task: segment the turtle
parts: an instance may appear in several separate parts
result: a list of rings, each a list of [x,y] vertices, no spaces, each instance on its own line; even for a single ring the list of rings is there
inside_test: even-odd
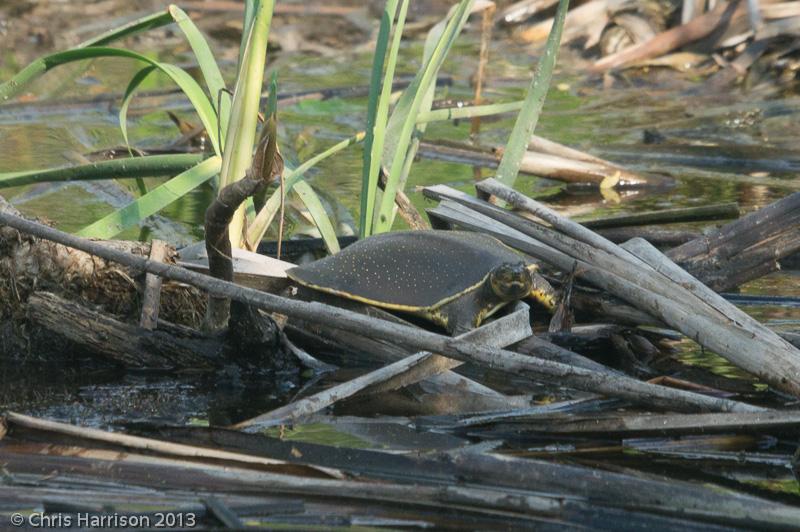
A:
[[[532,296],[551,310],[555,307],[554,291],[548,282],[536,273],[535,265],[494,237],[480,233],[444,230],[394,231],[372,236],[356,242],[334,255],[287,270],[288,277],[302,286],[389,310],[407,313],[424,318],[456,335],[477,327],[488,317],[507,303]]]

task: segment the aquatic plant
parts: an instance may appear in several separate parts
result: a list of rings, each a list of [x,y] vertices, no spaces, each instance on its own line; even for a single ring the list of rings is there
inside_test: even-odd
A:
[[[408,1],[402,1],[394,30],[394,39],[386,57],[386,50],[398,1],[388,0],[381,24],[371,78],[361,195],[360,231],[362,236],[388,231],[392,228],[396,211],[395,198],[405,185],[421,138],[429,121],[472,117],[519,110],[519,114],[498,170],[498,179],[511,186],[516,178],[525,149],[537,122],[550,82],[568,6],[568,0],[560,0],[552,30],[542,58],[523,102],[431,111],[437,75],[447,55],[471,12],[487,6],[481,5],[476,8],[471,0],[463,0],[451,8],[446,18],[433,27],[427,35],[424,47],[422,66],[395,106],[391,116],[387,119],[391,87]],[[386,171],[386,184],[382,191],[378,185],[380,171]],[[384,61],[386,65],[382,81],[380,74],[384,67]]]
[[[74,62],[105,57],[128,58],[147,64],[133,76],[125,91],[119,111],[120,130],[127,145],[127,110],[138,87],[154,72],[159,71],[170,77],[188,98],[205,129],[214,153],[211,157],[184,154],[147,156],[93,163],[69,168],[0,174],[0,187],[39,182],[117,177],[140,178],[157,175],[175,175],[170,180],[148,191],[140,181],[141,197],[80,230],[79,235],[98,238],[110,238],[154,214],[195,188],[218,176],[218,185],[222,186],[241,178],[251,163],[256,132],[268,34],[275,0],[247,1],[239,65],[233,97],[228,90],[208,42],[184,11],[173,5],[164,12],[146,16],[81,44],[72,49],[48,55],[34,61],[11,79],[0,86],[0,102],[9,100],[35,79],[56,67]],[[205,90],[181,67],[157,61],[131,50],[105,46],[123,38],[175,22],[191,46],[205,83]],[[294,170],[288,169],[285,192],[295,187],[331,247],[336,245],[332,227],[314,190],[301,180],[302,173],[320,161],[352,143],[338,144]],[[251,217],[260,222],[254,227],[266,229],[281,198],[273,195],[257,215],[251,211]],[[244,209],[231,224],[231,240],[236,247],[244,244]],[[249,230],[248,240],[254,248],[264,231]]]
[[[91,39],[72,49],[40,57],[0,87],[0,102],[9,100],[36,78],[63,64],[103,57],[131,59],[145,64],[129,81],[120,104],[119,119],[121,134],[128,145],[127,110],[138,88],[154,71],[164,73],[185,93],[205,130],[214,154],[207,158],[201,155],[147,155],[65,168],[0,174],[0,187],[48,181],[113,178],[136,178],[141,195],[137,199],[78,231],[83,236],[107,239],[139,223],[197,187],[213,179],[218,189],[243,177],[252,161],[266,58],[266,47],[275,0],[248,0],[245,5],[244,28],[234,89],[229,91],[207,40],[183,10],[173,4],[164,11],[144,17]],[[526,145],[538,118],[550,80],[568,1],[560,2],[550,39],[524,102],[515,102],[431,111],[438,72],[471,13],[487,6],[463,0],[451,8],[447,16],[429,31],[423,49],[422,65],[389,114],[394,77],[409,0],[387,0],[381,21],[371,76],[365,130],[332,146],[294,168],[287,166],[281,187],[264,200],[257,211],[251,199],[238,211],[229,229],[233,246],[254,249],[274,220],[286,194],[293,190],[305,205],[331,253],[339,250],[335,231],[323,205],[313,188],[303,180],[304,173],[321,161],[354,144],[365,141],[361,193],[360,234],[364,236],[390,230],[394,224],[396,195],[404,189],[420,141],[428,122],[520,111],[497,175],[505,184],[513,184]],[[183,68],[151,58],[129,49],[108,46],[120,39],[175,22],[190,45],[203,77],[204,88]],[[145,186],[143,176],[175,176],[149,191]],[[274,75],[270,89],[269,114],[275,115],[277,84]],[[385,185],[379,187],[380,173],[384,171]]]

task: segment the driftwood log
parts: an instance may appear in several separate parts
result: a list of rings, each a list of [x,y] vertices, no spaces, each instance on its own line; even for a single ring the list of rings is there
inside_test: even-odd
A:
[[[656,270],[647,262],[525,196],[490,179],[476,185],[481,192],[494,195],[516,207],[527,211],[551,224],[554,230],[444,186],[427,187],[426,194],[441,199],[445,198],[459,202],[449,207],[461,226],[491,233],[508,244],[548,263],[563,271],[570,271],[577,266],[578,276],[622,299],[681,332],[781,390],[800,396],[800,351],[768,329],[750,320],[738,319],[723,312],[725,302],[711,299],[709,292],[695,293],[682,284],[671,280],[668,274]]]
[[[319,411],[339,400],[361,393],[380,393],[393,390],[413,384],[429,377],[438,377],[442,384],[449,384],[446,380],[459,379],[463,382],[454,382],[452,388],[462,395],[474,395],[472,411],[506,408],[513,399],[448,371],[456,368],[463,363],[428,352],[420,352],[341,384],[336,385],[264,414],[237,424],[234,428],[242,428],[254,425],[275,424],[290,424],[305,416]],[[511,315],[492,321],[461,335],[459,339],[497,347],[505,347],[531,335],[529,317],[527,305],[521,303]]]
[[[115,503],[108,493],[120,492],[141,505],[141,496],[156,493],[164,500],[189,492],[207,497],[219,493],[240,497],[291,496],[296,502],[309,501],[307,511],[333,504],[348,510],[355,504],[369,505],[371,516],[384,509],[393,517],[406,515],[416,523],[435,511],[446,510],[446,525],[462,524],[461,528],[475,528],[481,517],[494,519],[481,528],[496,528],[498,521],[517,529],[556,524],[568,528],[602,521],[617,530],[634,526],[648,529],[717,530],[716,526],[778,530],[794,528],[800,517],[800,510],[794,506],[722,488],[718,485],[677,480],[650,473],[619,471],[480,452],[468,447],[420,456],[369,449],[343,448],[212,428],[186,427],[162,427],[144,438],[45,421],[9,412],[3,424],[9,430],[1,444],[8,482],[34,480],[23,489],[12,484],[1,494],[35,505],[35,496],[53,499],[57,485],[81,488],[68,492],[86,494],[87,500]],[[776,417],[716,417],[675,419],[667,428],[697,425],[701,422],[732,428],[742,424],[777,425]],[[645,420],[628,419],[627,425],[654,426]],[[92,491],[94,478],[103,481],[104,492]],[[74,453],[53,451],[66,445],[72,446]],[[783,422],[797,424],[796,418],[786,417]],[[651,421],[665,421],[663,415]],[[52,471],[61,472],[55,480]],[[468,522],[455,521],[467,516]]]
[[[413,350],[434,352],[457,360],[474,362],[492,368],[536,379],[557,380],[560,384],[582,390],[626,399],[655,408],[682,411],[758,411],[762,408],[735,401],[721,399],[645,383],[628,377],[607,374],[550,361],[532,358],[509,351],[482,346],[418,329],[377,320],[327,305],[296,301],[246,288],[174,266],[131,255],[6,213],[0,213],[0,222],[17,230],[82,250],[106,259],[122,263],[139,271],[148,272],[176,281],[192,284],[218,297],[228,297],[266,311],[280,313],[289,317],[319,322],[329,326],[362,334],[378,336]]]
[[[547,140],[547,144],[537,143],[537,146],[546,146],[551,152],[534,151],[528,150],[522,160],[520,170],[522,172],[568,183],[590,183],[598,186],[608,177],[616,176],[618,188],[660,187],[673,183],[670,179],[663,176],[638,174],[612,163],[557,144]],[[461,144],[421,142],[419,152],[421,156],[438,160],[453,161],[491,168],[497,168],[502,153],[501,149],[491,150]],[[554,144],[558,149],[552,147]]]
[[[159,329],[144,328],[119,321],[106,313],[90,309],[86,305],[67,300],[50,292],[35,292],[27,299],[27,313],[30,324],[68,340],[96,355],[128,368],[165,369],[189,368],[209,370],[221,364],[227,345],[220,339],[202,335],[190,328],[159,322]]]
[[[139,271],[48,240],[21,233],[9,227],[0,227],[0,320],[4,325],[3,340],[0,344],[3,356],[14,357],[26,354],[35,331],[25,327],[27,313],[26,304],[31,294],[38,291],[49,291],[75,302],[80,302],[88,307],[99,306],[112,315],[124,318],[126,322],[135,323],[139,321],[142,297],[143,276]],[[205,307],[205,295],[196,288],[179,282],[167,281],[162,284],[158,318],[162,321],[192,327],[200,326]],[[138,242],[118,241],[107,241],[105,245],[126,253],[145,257],[150,255],[150,245]],[[17,210],[0,197],[0,212],[19,215]],[[175,251],[171,248],[166,251],[165,263],[175,263]],[[55,352],[63,345],[53,345]]]
[[[780,200],[730,223],[706,235],[701,236],[667,252],[667,256],[705,284],[717,291],[727,291],[743,283],[780,269],[780,261],[800,251],[800,192],[796,192]]]
[[[258,335],[237,331],[224,335],[203,333],[199,331],[206,304],[206,294],[189,284],[166,280],[158,276],[148,284],[143,270],[119,264],[49,240],[22,233],[5,226],[0,228],[0,317],[3,327],[0,355],[7,358],[24,357],[34,348],[37,357],[63,358],[64,349],[91,355],[96,359],[133,369],[213,371],[234,361],[269,372],[273,369],[288,369],[294,367],[293,356],[274,356],[280,343],[277,328]],[[139,242],[110,241],[103,244],[125,254],[147,257],[151,255],[151,245]],[[167,264],[175,263],[176,251],[165,246],[163,262]],[[18,215],[18,211],[0,197],[0,211]],[[138,326],[142,307],[146,312],[146,326]],[[145,304],[148,285],[152,295],[161,295]],[[254,358],[246,360],[237,355],[245,352]],[[261,338],[259,345],[253,345],[253,338]]]

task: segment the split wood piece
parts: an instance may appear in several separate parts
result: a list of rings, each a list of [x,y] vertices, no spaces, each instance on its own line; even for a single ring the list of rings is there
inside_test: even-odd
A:
[[[684,531],[687,523],[709,527],[713,523],[746,528],[789,529],[800,520],[800,508],[718,487],[642,473],[629,474],[586,467],[466,451],[420,457],[357,449],[341,449],[299,442],[280,442],[286,461],[355,472],[366,480],[339,480],[263,472],[250,465],[234,466],[86,449],[75,455],[56,454],[45,444],[7,441],[3,443],[4,466],[13,477],[36,473],[38,482],[47,482],[46,474],[55,470],[62,472],[59,482],[67,482],[73,474],[84,479],[100,478],[107,483],[110,474],[119,482],[165,490],[195,490],[202,484],[204,491],[244,494],[289,494],[321,500],[357,501],[390,503],[394,511],[409,505],[430,508],[443,507],[473,514],[488,513],[496,520],[501,511],[513,516],[542,514],[568,522],[577,516],[583,516],[578,525],[614,509],[622,510],[625,520],[616,528],[622,528],[638,512],[650,512],[682,519],[677,528]],[[217,446],[227,433],[236,440],[235,452],[256,455],[276,454],[274,440],[258,435],[208,429],[186,431],[193,442],[202,437],[202,432],[212,432],[204,439]]]
[[[295,264],[258,253],[238,248],[232,250],[234,281],[238,284],[265,291],[278,292],[287,286],[288,282],[286,271],[295,266]],[[179,258],[177,265],[205,273],[208,273],[208,258],[204,240],[178,250]],[[324,249],[324,244],[320,238],[320,250]],[[287,242],[283,242],[285,252]]]
[[[500,518],[512,529],[534,529],[537,523],[547,523],[560,514],[566,514],[563,501],[557,497],[533,493],[511,494],[502,488],[455,484],[450,485],[402,484],[384,479],[380,482],[306,477],[271,473],[252,468],[224,466],[210,463],[192,464],[182,461],[132,454],[110,457],[108,452],[81,449],[78,456],[48,455],[45,446],[30,443],[27,447],[36,453],[33,458],[25,456],[19,446],[9,446],[8,469],[12,475],[38,473],[37,478],[46,477],[50,471],[69,471],[59,476],[62,481],[97,476],[96,470],[101,467],[125,484],[179,492],[196,491],[200,485],[204,491],[264,497],[287,496],[308,500],[312,519],[300,521],[300,516],[281,517],[282,511],[269,519],[278,526],[286,521],[288,527],[308,530],[321,528],[318,523],[344,522],[356,507],[371,515],[370,522],[380,522],[383,513],[394,528],[406,519],[410,527],[420,526],[420,515],[442,515],[436,521],[460,522],[466,527],[493,528]],[[335,514],[328,518],[313,515],[327,506],[352,509],[343,515]],[[584,514],[604,515],[602,506],[591,504],[585,509]],[[666,518],[654,518],[657,524]]]
[[[393,342],[383,340],[379,337],[341,330],[302,320],[292,319],[285,325],[292,336],[319,346],[321,350],[349,353],[352,360],[352,351],[364,354],[368,362],[392,363],[408,357],[410,352]],[[511,404],[523,407],[529,399],[525,396],[509,396],[496,392],[477,382],[451,371],[446,371],[429,377],[425,382],[425,393],[430,399],[430,394],[447,396],[446,404],[448,411],[481,410],[504,408]],[[351,300],[339,298],[318,292],[310,293],[301,288],[299,294],[302,299],[327,303],[378,319],[414,327],[408,322],[382,309]],[[528,322],[520,321],[520,330],[529,330]]]
[[[459,360],[471,362],[531,378],[548,380],[557,379],[560,385],[609,396],[622,398],[654,408],[676,411],[763,411],[763,408],[731,400],[715,398],[645,383],[628,377],[603,374],[554,362],[527,357],[510,351],[486,347],[426,331],[367,318],[358,314],[318,303],[305,303],[239,286],[175,266],[149,261],[67,233],[15,216],[0,212],[0,224],[111,260],[173,280],[191,284],[219,297],[229,297],[269,312],[277,312],[290,317],[322,323],[328,326],[362,334],[374,335],[416,351],[426,350]]]
[[[617,166],[609,167],[607,163],[597,163],[586,158],[576,159],[540,152],[526,151],[521,162],[520,172],[569,183],[592,183],[599,186],[606,178],[615,176],[618,180],[617,186],[622,187],[636,188],[650,186],[663,186],[672,182],[670,178],[654,175],[641,175]],[[419,152],[421,156],[434,159],[482,166],[495,169],[499,164],[501,150],[497,150],[493,153],[465,145],[450,145],[439,143],[421,142]]]
[[[194,514],[195,521],[202,521],[207,515],[207,508],[191,495],[171,496],[159,490],[148,490],[144,493],[135,487],[116,484],[112,490],[112,483],[99,484],[90,488],[82,486],[80,480],[61,477],[65,482],[56,486],[39,483],[24,474],[19,477],[15,476],[11,484],[0,492],[0,496],[8,504],[12,504],[18,507],[41,507],[43,514],[87,514],[87,522],[98,517],[96,523],[100,523],[100,516],[107,516],[111,510],[120,513],[137,508],[149,508],[145,511],[137,510],[136,516],[154,523],[168,513],[175,515],[178,520],[181,513],[187,522],[190,514]],[[20,493],[19,485],[25,485],[24,493]],[[91,503],[76,503],[75,501],[91,501]]]
[[[739,310],[732,310],[730,304],[674,264],[658,268],[573,222],[564,218],[545,206],[489,178],[476,186],[483,192],[495,195],[515,206],[536,215],[567,235],[589,245],[593,249],[575,243],[560,250],[606,270],[607,279],[603,288],[646,311],[742,368],[762,378],[777,388],[797,396],[800,392],[800,352],[772,331]],[[623,296],[625,285],[635,289]],[[523,226],[530,229],[536,227],[532,221]],[[552,239],[549,244],[558,246],[561,242]],[[587,276],[604,277],[587,271]]]
[[[431,511],[448,510],[447,516],[469,509],[470,524],[480,515],[490,516],[496,524],[498,512],[512,522],[512,529],[529,528],[541,516],[550,519],[563,509],[563,501],[559,497],[535,494],[529,490],[521,495],[510,495],[505,488],[488,486],[405,484],[385,480],[380,482],[329,478],[311,474],[304,475],[276,473],[246,464],[219,464],[208,461],[198,463],[136,453],[110,453],[106,450],[78,448],[79,454],[68,456],[54,454],[52,447],[45,444],[4,444],[4,463],[11,475],[36,473],[39,480],[55,471],[68,473],[59,475],[60,481],[75,474],[78,479],[97,478],[107,482],[109,476],[130,485],[184,492],[201,490],[254,496],[267,494],[310,498],[316,506],[321,502],[353,505],[358,502],[369,505],[371,511],[376,506],[390,505],[392,517],[396,516],[400,508],[417,507],[416,519],[421,507]],[[101,478],[99,470],[105,472]]]
[[[512,418],[513,412],[509,412],[509,416],[503,419],[503,423],[515,423],[521,431],[525,431],[525,424],[533,424],[532,431],[556,434],[597,434],[605,437],[643,435],[677,436],[690,434],[749,433],[800,433],[800,411],[771,411],[759,413],[668,414],[663,415],[653,414],[594,415],[593,416],[548,414],[535,415],[525,414]],[[467,419],[462,426],[471,427],[476,425]]]
[[[246,427],[294,423],[303,417],[319,411],[339,401],[359,393],[378,393],[393,390],[410,385],[432,376],[457,367],[464,363],[428,352],[423,351],[341,384],[333,386],[322,391],[266,413],[236,424],[231,428],[242,429]],[[524,303],[520,303],[517,310],[509,315],[485,324],[478,328],[456,337],[461,340],[475,342],[496,347],[503,347],[518,342],[531,335],[528,307]],[[487,388],[488,396],[497,399],[496,392]]]
[[[444,199],[437,207],[428,210],[429,215],[448,228],[456,227],[493,234],[501,240],[512,237],[520,241],[526,241],[527,245],[533,246],[541,245],[523,233],[515,230],[508,226],[459,203]],[[572,303],[575,309],[599,316],[618,324],[664,326],[662,322],[649,314],[630,305],[615,297],[600,291],[588,293],[583,290],[572,294]],[[444,190],[433,187],[427,187],[423,190],[426,196],[440,199],[444,198],[438,194]],[[479,201],[465,194],[464,196],[472,201]],[[535,252],[528,251],[530,255],[537,256]],[[550,252],[559,253],[551,247]]]
[[[758,341],[770,341],[777,346],[796,351],[793,346],[773,331],[765,327],[753,317],[746,313],[700,282],[673,262],[645,240],[637,238],[625,243],[621,246],[643,260],[656,271],[667,277],[674,282],[684,287],[700,300],[719,311],[723,315],[735,322],[760,332],[767,332],[767,334],[758,334]]]
[[[717,92],[724,89],[745,76],[750,68],[767,50],[771,43],[769,39],[762,38],[749,43],[745,49],[737,58],[729,62],[705,81],[706,90]]]
[[[593,229],[626,227],[650,224],[664,224],[738,218],[739,214],[739,205],[735,202],[693,207],[679,208],[635,213],[580,221],[582,226]]]
[[[800,16],[800,1],[782,1],[773,4],[761,5],[761,13],[766,20],[779,19]]]
[[[222,364],[226,346],[221,340],[200,335],[192,329],[159,322],[159,330],[146,329],[118,321],[106,313],[92,310],[76,302],[66,300],[56,294],[45,292],[35,292],[28,298],[28,320],[44,331],[58,335],[100,357],[128,368],[167,369],[189,368],[208,371]]]
[[[419,485],[437,485],[441,487],[458,483],[478,487],[496,486],[514,493],[534,491],[543,497],[563,496],[563,511],[584,497],[598,505],[610,505],[620,508],[628,519],[638,511],[649,511],[699,520],[709,527],[712,522],[729,522],[756,513],[759,519],[778,520],[775,503],[717,487],[641,473],[627,474],[585,467],[472,452],[461,452],[420,456],[412,453],[402,455],[372,450],[344,448],[294,441],[282,441],[257,434],[248,434],[212,428],[172,427],[158,430],[158,437],[180,442],[197,442],[233,450],[272,457],[294,462],[323,465],[344,470],[354,476],[365,479],[372,478]],[[788,519],[794,513],[786,513],[783,518]]]
[[[309,497],[309,505],[304,503],[302,494],[295,496],[257,491],[250,483],[234,486],[232,482],[210,486],[203,479],[207,472],[173,467],[168,473],[187,476],[202,486],[202,490],[186,481],[166,482],[159,486],[151,480],[143,481],[134,477],[138,473],[152,477],[158,477],[157,466],[124,464],[118,481],[107,480],[117,472],[116,463],[93,461],[99,465],[111,466],[104,481],[90,471],[90,463],[78,462],[78,471],[60,472],[57,479],[37,474],[14,472],[11,486],[0,486],[0,497],[9,508],[42,508],[44,514],[88,514],[90,520],[95,516],[108,516],[111,512],[135,514],[141,523],[148,517],[151,523],[163,522],[165,515],[174,516],[174,522],[194,520],[193,530],[223,530],[211,516],[207,506],[199,502],[201,494],[212,493],[226,504],[232,512],[250,525],[236,527],[231,530],[255,530],[267,528],[288,528],[302,530],[364,528],[360,515],[368,512],[370,527],[411,528],[433,527],[435,522],[447,521],[453,527],[455,513],[447,508],[439,510],[441,517],[433,518],[437,509],[429,507],[425,513],[413,505],[393,504],[319,496]],[[496,528],[499,519],[488,511],[485,516],[461,511],[459,515],[466,528]],[[652,515],[645,526],[651,529],[663,529],[676,519]],[[531,527],[529,520],[504,515],[503,524],[510,528]],[[617,510],[616,521],[626,523],[631,520],[628,514]],[[712,532],[707,525],[701,530],[682,527],[686,532]],[[73,500],[92,501],[92,504],[76,504]],[[358,515],[353,516],[354,508],[359,506]],[[30,471],[36,467],[25,467]],[[37,452],[42,445],[36,445]]]
[[[526,173],[568,183],[590,183],[600,185],[609,178],[617,179],[620,188],[627,187],[638,187],[661,183],[666,179],[659,179],[660,183],[653,183],[656,179],[644,178],[638,174],[622,169],[612,169],[604,165],[591,162],[569,159],[562,157],[534,151],[525,151],[520,168]]]
[[[578,224],[562,217],[550,209],[490,178],[477,184],[480,191],[494,195],[516,207],[528,211],[556,227],[560,233],[470,196],[441,185],[425,188],[430,195],[451,198],[481,213],[471,230],[484,230],[486,214],[517,231],[513,236],[506,230],[493,229],[490,233],[508,244],[549,263],[564,271],[571,271],[577,263],[578,276],[641,309],[739,366],[765,380],[777,388],[800,396],[800,352],[762,325],[733,320],[718,308],[696,296],[679,284],[656,272],[644,261]],[[518,238],[521,231],[526,238]]]
[[[71,437],[122,446],[126,448],[194,459],[222,460],[260,466],[272,471],[278,472],[296,469],[296,465],[279,460],[264,457],[169,442],[143,437],[105,431],[91,427],[79,426],[41,419],[14,412],[6,412],[3,417],[6,424],[10,424],[12,429],[15,425],[23,428],[55,433]],[[312,472],[329,477],[334,476],[338,477],[342,474],[330,468],[320,468],[313,466],[308,466],[308,472]]]
[[[645,239],[656,247],[674,248],[701,237],[701,233],[694,231],[664,229],[657,226],[638,226],[634,227],[622,227],[596,230],[598,234],[615,243],[620,243],[636,237],[640,237]]]
[[[513,24],[523,22],[534,15],[550,8],[557,4],[557,0],[522,0],[513,3],[502,10],[497,18],[506,24]]]
[[[203,502],[210,514],[222,524],[224,528],[235,529],[239,529],[240,530],[245,528],[245,523],[224,503],[216,497],[203,497]]]
[[[621,473],[600,469],[535,460],[513,458],[509,456],[460,451],[420,456],[414,453],[402,455],[372,450],[335,448],[331,446],[292,441],[281,441],[255,434],[246,434],[214,429],[181,427],[162,437],[191,442],[204,441],[238,451],[264,455],[296,462],[324,465],[341,469],[363,478],[391,479],[395,482],[444,486],[458,484],[480,487],[496,486],[514,493],[535,493],[541,496],[564,496],[562,523],[570,513],[569,508],[583,499],[592,501],[594,505],[607,505],[624,510],[624,516],[628,519],[638,511],[654,512],[709,523],[729,522],[755,515],[757,521],[764,519],[784,521],[800,514],[799,509],[718,487],[642,473]],[[614,528],[624,530],[626,521]]]
[[[556,345],[549,341],[534,335],[524,340],[513,347],[514,350],[521,353],[580,367],[603,373],[619,374],[620,373],[603,365],[591,359],[560,346]]]
[[[800,396],[800,352],[772,331],[733,306],[674,264],[666,265],[663,259],[656,268],[648,262],[658,252],[643,240],[641,246],[654,252],[643,259],[608,241],[576,223],[564,218],[545,206],[491,179],[487,179],[476,186],[483,192],[495,195],[515,206],[531,213],[553,225],[556,229],[581,242],[559,247],[562,241],[552,240],[548,243],[577,258],[598,265],[610,274],[609,280],[613,286],[616,279],[623,280],[623,284],[635,284],[640,295],[627,301],[646,311],[742,368],[762,378],[777,388]],[[521,225],[529,229],[537,227],[532,221]],[[618,292],[610,290],[612,294],[627,299]],[[646,291],[652,292],[657,298],[650,298]],[[583,242],[596,249],[585,249]],[[671,300],[672,304],[665,305],[665,300]]]
[[[794,332],[779,332],[778,334],[787,341],[799,349],[800,349],[800,333]]]
[[[160,305],[162,280],[158,276],[148,273],[145,277],[145,283],[143,297],[142,310],[139,324],[141,328],[150,329],[155,329],[157,325]],[[151,243],[150,255],[149,259],[158,262],[162,262],[166,255],[166,243],[155,238]]]
[[[596,72],[602,72],[614,68],[622,67],[631,63],[663,55],[680,47],[708,36],[720,26],[728,24],[737,10],[743,12],[740,0],[733,0],[729,2],[720,2],[710,11],[686,23],[663,32],[645,42],[631,46],[597,61],[589,70]]]
[[[591,168],[596,168],[595,172],[606,177],[617,176],[622,185],[628,185],[635,186],[649,180],[648,178],[607,160],[592,155],[545,138],[537,135],[532,135],[529,141],[526,156],[534,157],[544,155],[548,155],[563,159],[586,163]],[[665,176],[660,179],[667,183]]]
[[[780,269],[780,260],[800,251],[800,191],[792,194],[713,231],[669,251],[666,255],[716,291],[727,291],[744,282]]]

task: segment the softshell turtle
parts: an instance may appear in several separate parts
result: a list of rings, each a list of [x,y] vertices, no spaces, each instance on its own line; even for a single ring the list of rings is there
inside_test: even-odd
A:
[[[531,295],[551,309],[555,306],[553,291],[549,284],[535,272],[536,265],[525,262],[522,256],[493,237],[478,233],[454,231],[429,230],[393,232],[372,236],[354,243],[337,254],[287,271],[287,275],[296,282],[306,287],[391,310],[404,312],[425,318],[441,326],[453,334],[459,334],[475,327],[502,306]]]

